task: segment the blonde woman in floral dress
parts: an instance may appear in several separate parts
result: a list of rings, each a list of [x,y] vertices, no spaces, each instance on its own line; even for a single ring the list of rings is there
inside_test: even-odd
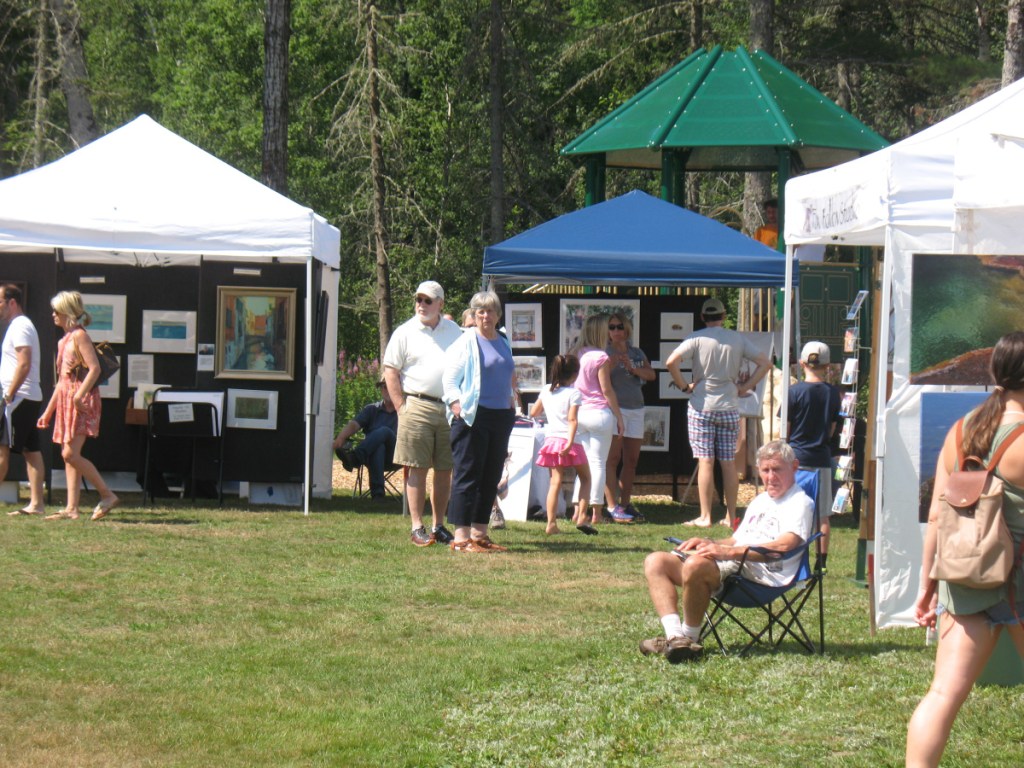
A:
[[[91,520],[100,520],[119,504],[119,500],[106,484],[94,464],[82,456],[81,451],[87,437],[98,437],[102,402],[99,391],[95,386],[101,371],[93,343],[85,329],[92,319],[85,310],[81,294],[73,291],[63,291],[51,299],[54,324],[65,332],[58,344],[57,365],[58,378],[52,397],[36,425],[45,430],[54,420],[53,441],[61,445],[67,481],[67,505],[63,511],[50,515],[46,519],[78,519],[82,477],[100,493],[100,500],[93,512]],[[80,380],[74,373],[79,366],[84,366],[88,373]]]

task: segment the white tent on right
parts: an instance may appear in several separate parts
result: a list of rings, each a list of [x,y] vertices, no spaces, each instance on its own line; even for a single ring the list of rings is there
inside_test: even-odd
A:
[[[884,266],[876,353],[888,344],[889,366],[880,365],[872,389],[877,415],[873,454],[876,464],[874,570],[876,623],[880,627],[913,624],[913,606],[920,580],[923,529],[919,514],[920,500],[934,471],[935,444],[948,430],[950,410],[972,402],[970,397],[936,398],[937,393],[985,393],[986,386],[951,383],[912,383],[912,372],[919,370],[922,322],[912,318],[915,259],[920,273],[927,258],[946,256],[1024,255],[1024,122],[1024,81],[1019,81],[933,126],[887,148],[836,167],[792,179],[786,184],[784,233],[787,245],[826,244],[877,246],[884,249]],[[982,297],[993,304],[956,307],[959,322],[969,326],[973,314],[988,316],[996,299]],[[999,278],[1005,282],[1019,281],[1024,295],[1024,276],[1007,269]],[[1007,332],[1024,328],[1024,317],[1001,330]],[[892,374],[891,393],[886,398],[888,373]]]

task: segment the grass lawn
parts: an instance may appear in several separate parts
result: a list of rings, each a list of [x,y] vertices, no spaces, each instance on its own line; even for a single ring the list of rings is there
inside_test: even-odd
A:
[[[930,680],[933,656],[921,630],[887,630],[869,637],[867,591],[853,583],[857,531],[838,522],[825,586],[828,653],[810,658],[795,647],[740,659],[709,654],[699,663],[672,666],[637,653],[638,640],[661,632],[641,577],[644,554],[681,530],[679,505],[641,504],[651,522],[641,526],[604,526],[596,538],[572,533],[548,539],[539,523],[513,524],[493,537],[514,550],[504,555],[454,555],[443,547],[413,548],[397,499],[378,505],[345,496],[317,502],[310,518],[291,510],[191,507],[187,501],[145,510],[136,498],[102,523],[0,518],[0,765],[9,766],[875,766],[901,765],[906,721]],[[1024,765],[1021,689],[988,686],[975,691],[954,728],[945,766]]]

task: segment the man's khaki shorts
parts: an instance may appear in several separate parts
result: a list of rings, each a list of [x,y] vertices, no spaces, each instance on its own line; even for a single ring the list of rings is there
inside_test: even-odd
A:
[[[452,470],[453,462],[450,441],[450,427],[446,419],[446,409],[443,404],[408,396],[399,412],[398,429],[394,459],[396,464],[417,468],[432,468],[438,471]]]

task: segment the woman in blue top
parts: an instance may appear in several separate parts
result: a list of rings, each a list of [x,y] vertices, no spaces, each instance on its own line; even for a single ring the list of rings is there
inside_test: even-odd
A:
[[[517,395],[515,370],[510,343],[497,329],[501,314],[500,301],[494,293],[485,291],[474,295],[470,303],[477,324],[447,349],[447,362],[443,376],[444,400],[447,405],[453,461],[452,491],[448,511],[448,520],[455,528],[451,549],[455,552],[491,553],[507,550],[490,541],[487,533],[490,516],[507,453],[509,438],[514,424]]]
[[[931,574],[937,554],[938,502],[957,460],[956,426],[948,432],[937,463],[931,506],[924,541],[919,593],[915,605],[915,618],[921,626],[938,627],[939,641],[931,687],[916,709],[909,723],[906,751],[906,766],[938,766],[957,713],[989,660],[1002,630],[1006,628],[1020,656],[1024,657],[1024,574],[1019,563],[1012,571],[1008,582],[996,588],[978,589],[936,580]],[[993,350],[990,370],[995,387],[987,399],[964,419],[962,455],[989,459],[1005,438],[1024,418],[1024,331],[1004,335]],[[1003,514],[1018,553],[1024,540],[1024,438],[1010,443],[995,472],[1003,481]]]

